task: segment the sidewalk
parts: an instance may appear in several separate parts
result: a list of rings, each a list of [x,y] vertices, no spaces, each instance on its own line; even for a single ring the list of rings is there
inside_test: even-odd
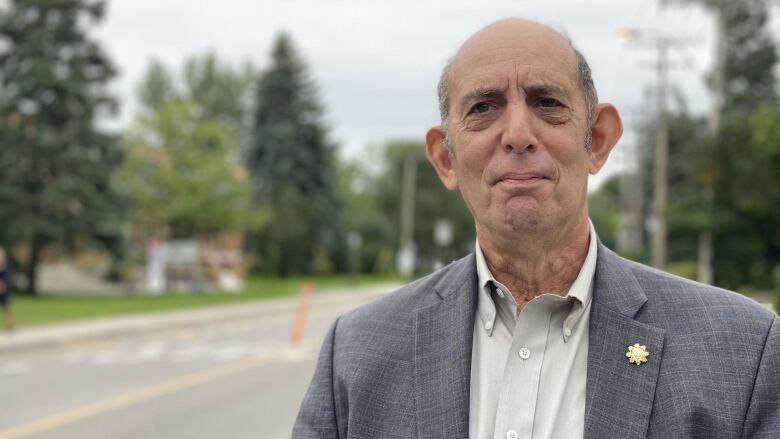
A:
[[[79,341],[107,338],[156,330],[201,325],[226,321],[284,314],[292,316],[298,305],[298,296],[285,298],[250,301],[234,304],[213,306],[196,309],[113,316],[51,324],[18,329],[13,332],[0,334],[0,355],[15,351],[44,348]],[[348,302],[365,303],[399,288],[401,284],[389,283],[353,288],[318,290],[312,298],[312,307],[325,307]]]

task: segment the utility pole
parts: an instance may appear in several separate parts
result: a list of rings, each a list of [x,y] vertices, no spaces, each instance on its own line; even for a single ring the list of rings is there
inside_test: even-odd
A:
[[[715,17],[715,54],[712,75],[712,103],[708,119],[708,131],[712,140],[716,139],[721,123],[721,118],[725,97],[725,78],[726,56],[725,31],[726,26],[724,13],[721,7],[710,8]],[[713,258],[712,233],[710,226],[699,232],[698,245],[697,278],[701,283],[712,284],[714,280],[712,262]],[[712,217],[713,203],[713,182],[710,174],[711,170],[708,166],[706,179],[702,193],[704,208]],[[725,1],[722,7],[726,6]]]
[[[416,247],[414,241],[414,204],[416,183],[417,165],[418,158],[416,154],[410,154],[405,157],[402,179],[401,205],[400,214],[400,247],[396,259],[396,263],[397,271],[403,275],[410,275],[414,272],[416,256]]]
[[[667,233],[666,214],[668,199],[668,151],[669,147],[667,106],[666,99],[668,86],[669,52],[671,44],[676,41],[673,37],[653,32],[648,33],[630,29],[626,29],[619,32],[619,37],[626,42],[638,41],[652,44],[657,53],[656,74],[657,78],[656,93],[656,109],[657,115],[655,141],[653,152],[653,193],[651,215],[649,226],[651,237],[650,243],[651,257],[651,265],[660,269],[665,268],[667,256]]]
[[[639,161],[639,154],[637,144],[623,146],[623,152],[626,163],[623,174],[620,178],[619,183],[620,211],[617,239],[617,249],[620,254],[635,257],[643,253],[643,186],[642,167]]]
[[[667,239],[666,212],[668,196],[668,124],[667,116],[666,98],[668,83],[668,61],[669,39],[662,37],[657,39],[658,58],[657,63],[657,111],[656,136],[654,148],[654,182],[653,191],[651,265],[662,270],[666,266]]]

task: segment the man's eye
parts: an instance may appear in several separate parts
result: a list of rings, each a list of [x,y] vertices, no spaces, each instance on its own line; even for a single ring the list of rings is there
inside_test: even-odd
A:
[[[471,110],[471,113],[483,113],[488,111],[491,109],[491,105],[489,103],[485,102],[480,102],[473,106]]]
[[[559,107],[561,104],[558,100],[551,98],[543,98],[538,100],[537,104],[541,107],[550,109]]]

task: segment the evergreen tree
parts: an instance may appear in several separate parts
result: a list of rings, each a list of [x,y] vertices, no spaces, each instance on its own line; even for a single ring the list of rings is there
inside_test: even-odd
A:
[[[247,162],[253,185],[253,196],[257,205],[271,207],[272,212],[266,229],[252,240],[258,257],[258,267],[265,272],[282,276],[342,269],[341,244],[343,240],[339,228],[340,211],[337,199],[334,165],[334,146],[327,140],[327,131],[322,119],[322,109],[317,99],[315,86],[309,78],[304,64],[298,57],[288,36],[282,33],[274,42],[271,65],[259,78],[253,124],[253,143],[248,151]]]
[[[89,27],[102,19],[105,3],[82,0],[10,0],[0,10],[0,159],[0,220],[6,240],[11,243],[22,243],[30,250],[26,264],[27,288],[35,293],[37,268],[42,251],[48,244],[72,242],[78,237],[91,236],[108,243],[116,242],[121,221],[121,200],[112,186],[112,173],[121,160],[120,150],[115,139],[95,127],[95,117],[114,111],[116,104],[106,91],[107,82],[116,74],[114,68],[95,40],[88,35]]]

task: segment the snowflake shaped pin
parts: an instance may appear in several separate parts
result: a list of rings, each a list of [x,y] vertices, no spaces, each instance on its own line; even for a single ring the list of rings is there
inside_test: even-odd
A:
[[[646,346],[636,343],[628,347],[628,351],[626,355],[630,364],[634,362],[637,366],[648,361],[647,358],[649,356],[649,352],[646,350]]]

